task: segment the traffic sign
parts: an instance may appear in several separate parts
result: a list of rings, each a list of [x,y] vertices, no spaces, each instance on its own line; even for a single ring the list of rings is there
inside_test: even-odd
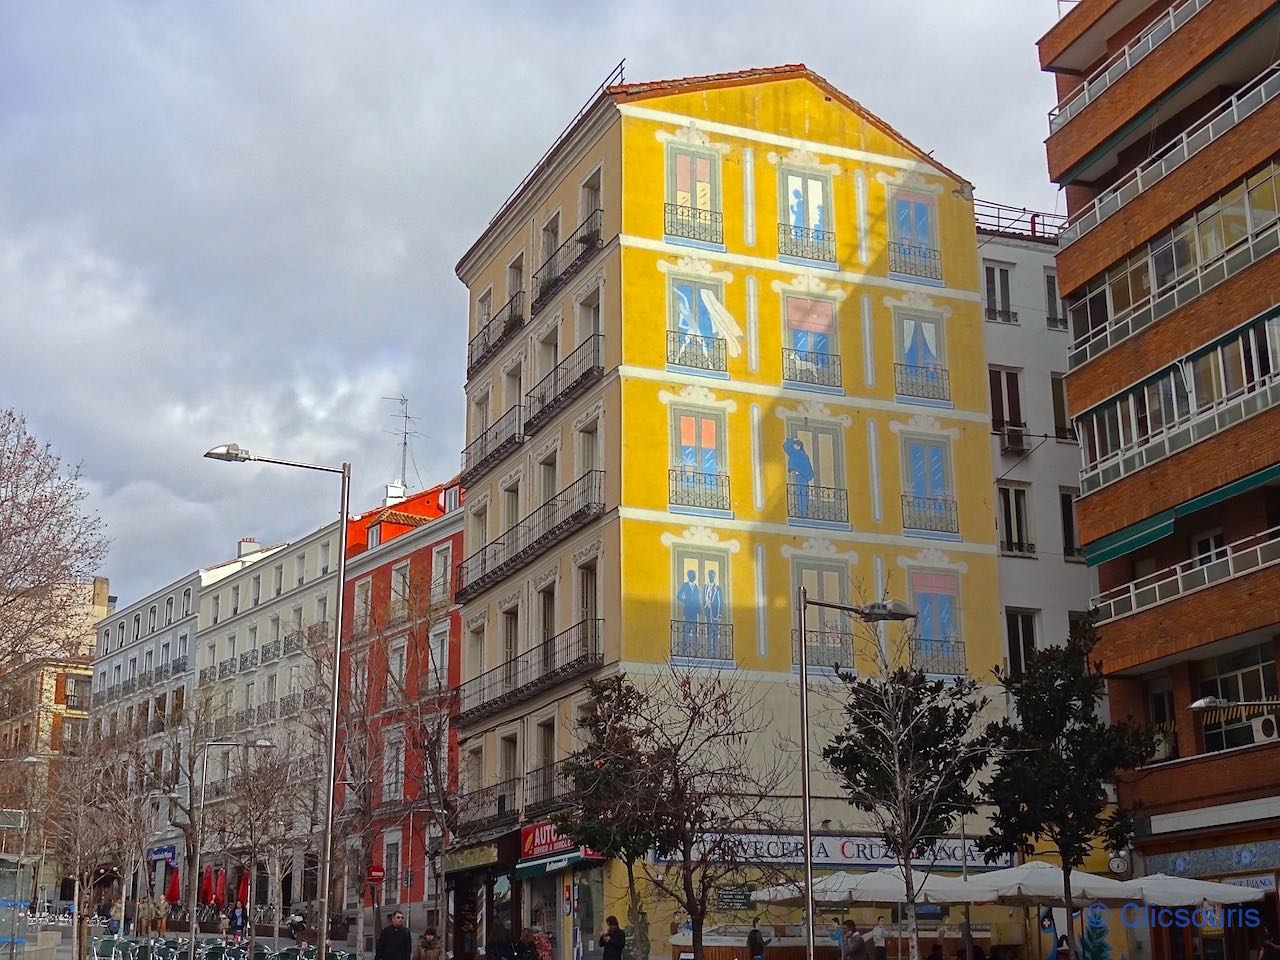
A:
[[[367,874],[367,879],[369,883],[381,883],[385,878],[385,869],[380,865],[374,864],[369,867]]]

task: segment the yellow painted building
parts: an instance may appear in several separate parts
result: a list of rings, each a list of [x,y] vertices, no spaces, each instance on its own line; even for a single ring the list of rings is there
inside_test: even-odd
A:
[[[616,670],[643,672],[667,663],[734,674],[764,686],[781,735],[797,736],[797,588],[804,583],[813,598],[853,602],[900,596],[920,611],[916,639],[899,651],[935,674],[985,677],[1002,660],[986,373],[972,201],[968,183],[802,65],[710,77],[602,87],[512,195],[457,267],[470,295],[466,445],[461,462],[468,507],[459,584],[465,633],[459,730],[463,823],[445,859],[455,919],[450,946],[459,957],[471,955],[496,923],[546,929],[558,960],[592,957],[605,911],[625,915],[614,876],[537,828],[567,796],[555,764],[573,749],[584,676]],[[871,670],[872,641],[811,610],[808,647],[813,684],[831,684],[831,663]],[[815,817],[834,838],[859,826],[832,782],[817,777]],[[668,913],[652,914],[653,955],[669,955]]]

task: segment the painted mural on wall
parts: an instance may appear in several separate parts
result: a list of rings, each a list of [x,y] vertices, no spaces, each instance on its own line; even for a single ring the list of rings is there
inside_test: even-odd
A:
[[[1161,873],[1194,878],[1213,877],[1254,870],[1280,870],[1280,841],[1265,840],[1257,842],[1214,847],[1196,850],[1149,854],[1146,858],[1148,873]]]
[[[672,622],[671,655],[677,658],[733,661],[733,650],[729,587],[730,583],[730,555],[740,547],[736,541],[721,542],[715,532],[706,527],[693,527],[678,537],[668,533],[661,536],[662,544],[670,549],[672,560]]]

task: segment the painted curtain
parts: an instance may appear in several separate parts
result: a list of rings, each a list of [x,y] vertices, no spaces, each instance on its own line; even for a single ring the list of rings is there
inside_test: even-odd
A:
[[[938,367],[942,366],[940,328],[937,319],[907,316],[902,319],[903,360],[907,365],[924,368],[929,367]]]

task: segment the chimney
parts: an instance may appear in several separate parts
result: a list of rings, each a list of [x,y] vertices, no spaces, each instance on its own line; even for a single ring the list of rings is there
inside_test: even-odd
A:
[[[254,537],[243,537],[238,541],[237,558],[242,558],[250,554],[260,551],[262,548],[258,540]]]
[[[389,507],[404,501],[406,497],[406,488],[404,484],[400,482],[393,482],[385,485],[384,507]]]

